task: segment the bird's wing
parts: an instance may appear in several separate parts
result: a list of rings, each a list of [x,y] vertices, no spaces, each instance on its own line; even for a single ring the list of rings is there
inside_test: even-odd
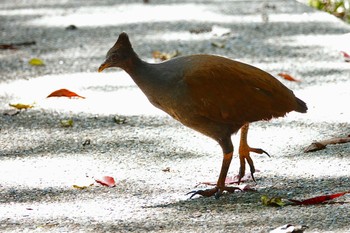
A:
[[[183,80],[187,88],[190,101],[198,114],[219,122],[225,122],[244,123],[267,119],[274,117],[284,116],[288,112],[293,110],[295,103],[295,98],[293,92],[288,89],[284,85],[267,73],[255,67],[242,63],[219,57],[213,56],[214,60],[202,61],[194,62],[193,66],[186,72]]]

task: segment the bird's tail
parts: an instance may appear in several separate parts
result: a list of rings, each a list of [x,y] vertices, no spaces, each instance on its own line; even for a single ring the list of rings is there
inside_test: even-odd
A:
[[[297,106],[298,107],[294,110],[301,113],[306,113],[308,109],[308,108],[305,102],[298,98],[296,98]]]

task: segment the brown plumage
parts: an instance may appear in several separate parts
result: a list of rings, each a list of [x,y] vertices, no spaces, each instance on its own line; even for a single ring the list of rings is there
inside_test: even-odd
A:
[[[287,112],[294,111],[305,113],[307,109],[306,104],[295,96],[291,90],[269,74],[255,67],[223,57],[203,54],[178,57],[158,64],[152,64],[142,61],[133,50],[127,34],[122,33],[113,47],[108,51],[106,60],[99,68],[99,72],[110,67],[120,67],[128,73],[154,106],[158,107],[183,124],[217,141],[222,148],[224,156],[221,171],[216,187],[212,189],[202,190],[191,192],[193,196],[197,194],[204,196],[214,196],[218,198],[224,191],[232,192],[233,188],[225,186],[225,181],[232,157],[233,151],[231,136],[241,128],[241,140],[239,149],[240,161],[240,178],[245,174],[245,160],[249,164],[252,176],[255,170],[253,162],[250,156],[250,152],[267,153],[261,149],[250,148],[247,143],[247,134],[250,121],[251,122],[285,116]]]

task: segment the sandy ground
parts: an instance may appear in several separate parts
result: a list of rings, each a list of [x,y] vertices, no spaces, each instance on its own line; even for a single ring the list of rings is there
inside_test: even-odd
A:
[[[71,1],[45,0],[30,1],[3,0],[0,4],[0,43],[15,43],[35,41],[36,45],[18,46],[18,50],[0,50],[0,232],[256,232],[265,232],[287,223],[308,225],[308,232],[350,232],[350,194],[336,200],[340,203],[311,206],[287,206],[278,208],[262,206],[260,199],[262,195],[299,199],[350,190],[350,144],[329,145],[325,150],[304,154],[303,149],[315,140],[350,135],[350,64],[344,61],[339,51],[350,51],[350,26],[327,14],[315,11],[296,1],[191,1],[151,0],[151,4],[144,4],[140,1]],[[156,50],[170,53],[176,50],[182,54],[207,53],[225,56],[258,66],[278,78],[308,104],[309,110],[307,114],[290,113],[286,118],[252,124],[249,136],[250,145],[267,150],[273,157],[255,156],[257,184],[247,181],[259,192],[239,192],[223,196],[218,200],[211,198],[188,199],[187,192],[194,190],[200,181],[216,181],[220,168],[222,155],[219,147],[214,141],[186,128],[150,105],[125,72],[116,69],[97,74],[97,68],[121,31],[127,31],[137,53],[145,60],[153,63],[152,52]],[[49,93],[61,88],[66,88],[87,98],[83,99],[45,98]],[[94,185],[82,190],[72,187],[93,184],[95,179],[106,175],[116,178],[117,186],[113,188]],[[10,103],[35,104],[33,108],[13,116],[7,115]],[[281,72],[286,72],[302,81],[289,83],[276,75]],[[27,62],[33,58],[43,59],[45,66],[32,66]],[[230,176],[237,174],[239,161],[235,158],[230,170]],[[73,127],[62,127],[60,120],[73,119]],[[115,116],[127,120],[120,125],[115,122]],[[76,25],[76,30],[65,29],[70,25]],[[204,31],[196,34],[191,30]]]

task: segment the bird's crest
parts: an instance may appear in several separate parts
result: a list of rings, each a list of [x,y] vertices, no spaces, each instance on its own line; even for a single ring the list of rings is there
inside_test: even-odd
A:
[[[115,51],[127,49],[128,51],[131,47],[132,49],[132,46],[129,39],[128,34],[124,32],[122,32],[119,36],[116,42],[112,48],[108,51],[107,56],[108,57]]]

